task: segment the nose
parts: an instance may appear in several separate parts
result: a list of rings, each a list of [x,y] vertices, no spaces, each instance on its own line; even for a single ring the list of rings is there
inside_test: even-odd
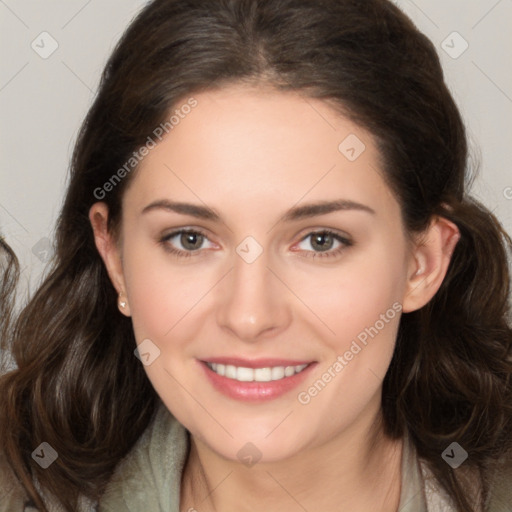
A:
[[[249,342],[253,342],[266,336],[274,336],[287,328],[291,319],[287,290],[283,284],[277,277],[274,269],[270,270],[267,254],[265,250],[254,262],[248,263],[236,254],[234,256],[234,268],[222,283],[220,304],[217,310],[217,322],[222,329],[227,330],[241,340]]]

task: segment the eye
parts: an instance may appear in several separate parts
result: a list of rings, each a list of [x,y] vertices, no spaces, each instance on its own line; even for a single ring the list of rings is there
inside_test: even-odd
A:
[[[348,247],[353,245],[352,241],[331,230],[321,230],[310,233],[299,242],[299,249],[305,252],[307,257],[333,257],[338,255]],[[200,255],[202,251],[204,242],[208,240],[207,236],[199,230],[189,229],[181,229],[172,232],[162,237],[159,241],[164,247],[166,251],[179,257],[187,257]],[[300,247],[300,244],[305,244],[314,250],[311,250],[307,247]],[[210,248],[215,244],[210,243]]]
[[[189,229],[181,229],[170,233],[161,238],[160,242],[167,251],[179,257],[189,257],[193,255],[195,256],[194,252],[200,252],[200,249],[204,249],[203,244],[208,239],[206,235],[200,231]]]
[[[333,257],[339,255],[348,247],[352,246],[353,242],[347,238],[342,236],[337,233],[330,230],[320,230],[318,231],[312,232],[302,239],[299,245],[299,249],[303,250],[307,253],[305,257]],[[307,246],[308,246],[314,250],[310,250]],[[301,248],[300,244],[303,244]]]

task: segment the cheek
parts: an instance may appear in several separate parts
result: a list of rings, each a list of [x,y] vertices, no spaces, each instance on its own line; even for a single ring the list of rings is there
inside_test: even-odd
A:
[[[323,319],[335,333],[329,337],[330,354],[319,372],[330,372],[325,376],[325,380],[331,382],[316,403],[318,407],[328,404],[337,404],[341,410],[358,414],[363,404],[367,403],[378,390],[389,366],[394,350],[401,312],[401,295],[404,284],[403,271],[404,259],[400,257],[400,245],[398,239],[395,245],[379,243],[370,250],[364,252],[364,257],[359,256],[330,284],[324,283],[326,292],[316,306],[324,313]]]
[[[141,243],[126,243],[125,248],[124,269],[127,291],[135,334],[137,339],[148,337],[161,340],[191,311],[208,289],[208,284],[207,274],[194,269],[194,265],[179,267],[174,256],[167,253],[160,246]]]
[[[399,240],[392,251],[389,244],[375,243],[370,247],[352,253],[335,268],[328,270],[316,271],[313,277],[308,278],[308,285],[297,288],[297,295],[305,298],[305,302],[316,317],[324,323],[330,333],[327,337],[332,348],[340,351],[356,337],[381,319],[381,315],[388,313],[385,331],[390,331],[387,326],[394,323],[395,309],[393,305],[401,300],[405,283],[404,281],[403,260],[400,256]],[[380,321],[377,327],[381,327]]]

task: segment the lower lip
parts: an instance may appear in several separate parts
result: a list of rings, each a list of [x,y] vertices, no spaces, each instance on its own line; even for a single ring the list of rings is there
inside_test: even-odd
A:
[[[312,370],[316,363],[311,363],[301,372],[279,380],[266,382],[242,382],[219,375],[208,367],[206,363],[202,361],[198,361],[206,375],[216,390],[231,398],[244,401],[257,402],[271,400],[280,397],[295,388],[305,380]]]

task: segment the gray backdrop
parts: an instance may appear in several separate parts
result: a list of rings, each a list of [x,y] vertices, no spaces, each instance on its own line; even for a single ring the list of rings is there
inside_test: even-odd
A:
[[[69,160],[79,125],[92,101],[104,63],[122,32],[134,15],[146,2],[139,0],[0,0],[0,38],[1,42],[0,91],[1,166],[0,171],[0,230],[17,253],[23,269],[21,287],[31,291],[44,270],[50,254],[54,225],[63,197]],[[512,46],[510,26],[512,19],[512,0],[401,0],[396,2],[433,41],[439,52],[449,85],[466,121],[473,155],[482,165],[472,193],[483,201],[500,219],[508,231],[512,233],[512,175],[510,171],[511,143],[510,137],[512,106]]]

